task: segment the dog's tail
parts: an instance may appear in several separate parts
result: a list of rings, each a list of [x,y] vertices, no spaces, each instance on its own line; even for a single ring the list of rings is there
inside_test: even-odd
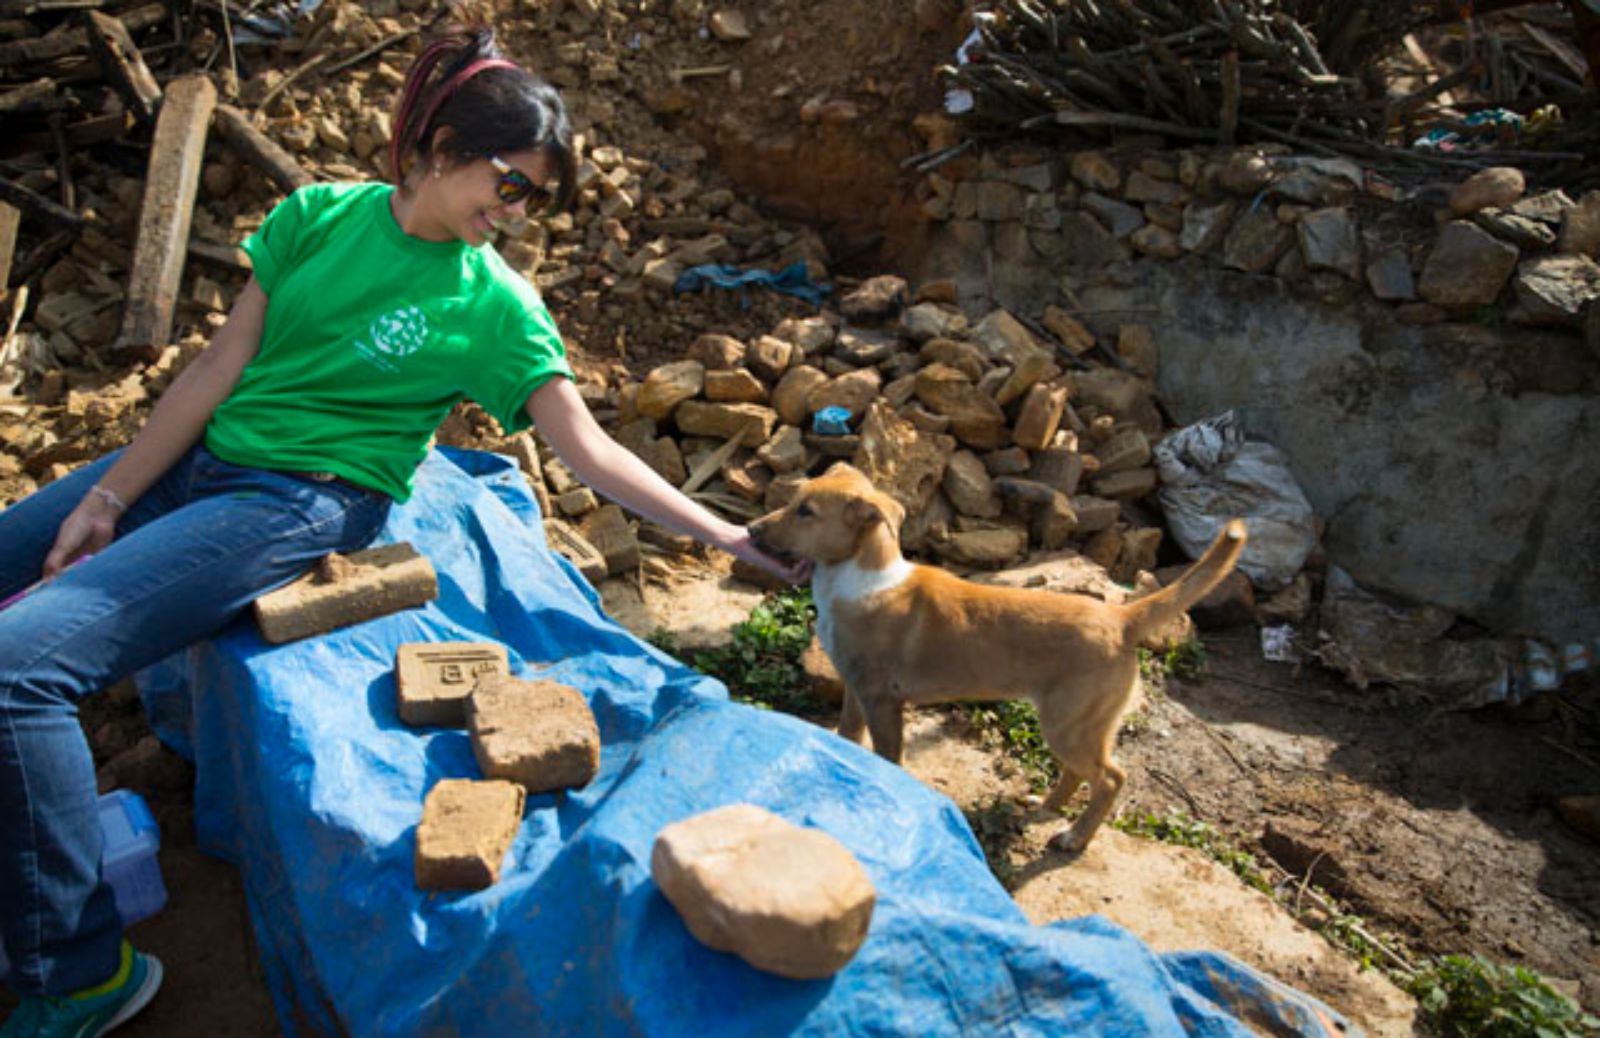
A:
[[[1237,563],[1248,538],[1245,522],[1234,518],[1226,524],[1219,535],[1195,564],[1176,581],[1155,593],[1124,605],[1129,641],[1138,642],[1178,618],[1225,579]]]

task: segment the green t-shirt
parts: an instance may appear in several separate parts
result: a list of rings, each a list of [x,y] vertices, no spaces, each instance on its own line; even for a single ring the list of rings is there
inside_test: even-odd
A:
[[[389,208],[393,187],[383,184],[318,184],[299,189],[276,207],[244,247],[253,260],[255,277],[269,299],[259,350],[207,426],[206,447],[229,463],[277,470],[330,472],[404,501],[434,431],[454,404],[465,397],[477,402],[510,433],[530,425],[524,406],[533,391],[554,375],[572,377],[559,334],[537,291],[490,247],[421,240],[404,234]]]

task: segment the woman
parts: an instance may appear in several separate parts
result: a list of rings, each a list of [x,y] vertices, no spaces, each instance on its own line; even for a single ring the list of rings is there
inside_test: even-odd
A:
[[[599,429],[574,388],[559,335],[538,294],[485,244],[498,223],[525,212],[531,200],[554,211],[569,202],[576,178],[568,118],[555,90],[500,56],[487,29],[439,39],[418,55],[401,94],[390,155],[397,184],[314,185],[282,202],[246,244],[255,272],[208,349],[173,383],[131,445],[40,490],[0,515],[0,601],[46,581],[0,614],[0,914],[13,986],[25,998],[0,1035],[100,1034],[142,1009],[160,983],[161,965],[124,941],[109,887],[100,881],[94,768],[75,714],[81,698],[222,628],[261,593],[296,578],[326,553],[359,550],[378,534],[393,501],[405,501],[434,429],[458,400],[471,397],[511,431],[533,425],[581,480],[630,509],[793,580],[802,575],[756,549],[746,531],[698,507]]]

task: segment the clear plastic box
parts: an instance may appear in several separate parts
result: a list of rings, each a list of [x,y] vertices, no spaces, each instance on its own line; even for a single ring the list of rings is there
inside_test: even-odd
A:
[[[155,914],[165,905],[167,897],[157,858],[160,842],[158,825],[144,800],[132,791],[116,790],[99,797],[99,816],[104,843],[102,855],[102,875],[113,887],[117,909],[124,926],[130,926]],[[8,976],[10,964],[0,941],[0,980]]]

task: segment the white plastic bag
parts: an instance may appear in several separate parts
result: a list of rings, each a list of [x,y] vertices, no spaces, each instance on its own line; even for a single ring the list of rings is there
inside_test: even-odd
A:
[[[1191,557],[1199,557],[1231,518],[1244,518],[1250,537],[1238,566],[1259,589],[1275,591],[1291,583],[1315,545],[1313,510],[1290,470],[1282,452],[1268,444],[1246,441],[1232,410],[1187,427],[1167,437],[1153,450],[1162,483],[1157,495],[1172,534]]]

